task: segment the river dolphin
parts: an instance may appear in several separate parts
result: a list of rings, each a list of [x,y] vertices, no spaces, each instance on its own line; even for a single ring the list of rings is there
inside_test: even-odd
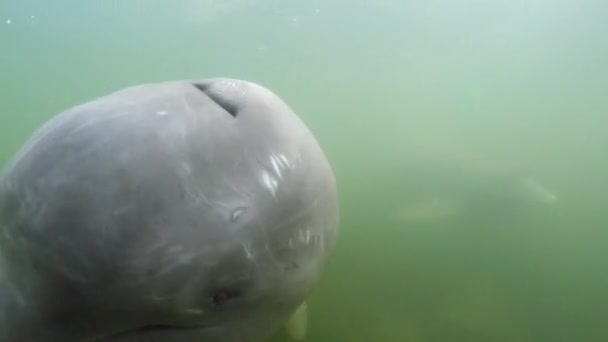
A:
[[[58,114],[36,131],[9,163],[0,180],[0,341],[156,341],[253,342],[266,340],[295,313],[299,314],[320,276],[338,237],[339,213],[336,182],[327,158],[308,128],[274,92],[254,83],[233,79],[214,79],[173,81],[129,87]]]

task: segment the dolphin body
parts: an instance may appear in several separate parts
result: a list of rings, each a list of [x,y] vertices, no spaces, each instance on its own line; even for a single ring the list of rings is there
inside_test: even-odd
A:
[[[0,341],[165,341],[244,342],[263,341],[272,335],[304,302],[316,283],[338,236],[339,211],[335,180],[330,165],[310,131],[279,97],[261,85],[234,79],[207,79],[196,81],[175,81],[131,87],[62,112],[36,131],[9,164],[0,181]]]

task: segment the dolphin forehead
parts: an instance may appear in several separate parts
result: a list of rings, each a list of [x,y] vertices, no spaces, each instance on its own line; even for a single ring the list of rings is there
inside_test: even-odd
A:
[[[94,241],[96,245],[103,243],[111,249],[115,242],[134,239],[124,234],[162,234],[179,239],[200,242],[196,233],[208,243],[220,242],[230,236],[231,230],[217,227],[254,217],[263,225],[275,225],[310,206],[320,194],[312,190],[326,180],[329,169],[318,171],[320,149],[293,112],[275,95],[262,87],[238,80],[217,79],[213,81],[173,82],[132,87],[70,110],[60,115],[39,131],[16,159],[6,176],[6,181],[19,201],[19,212],[28,218],[31,233],[48,234],[51,226],[56,238],[69,237],[70,243]],[[91,240],[90,234],[98,235],[99,239]],[[230,107],[234,115],[228,113],[224,107]]]

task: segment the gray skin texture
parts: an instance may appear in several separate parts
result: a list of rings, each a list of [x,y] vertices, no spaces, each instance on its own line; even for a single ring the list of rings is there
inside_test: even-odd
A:
[[[335,180],[328,161],[310,131],[281,99],[261,85],[234,79],[207,79],[196,81],[174,81],[128,88],[60,113],[37,131],[9,163],[0,181],[0,341],[263,341],[273,334],[313,289],[338,237],[338,204]]]

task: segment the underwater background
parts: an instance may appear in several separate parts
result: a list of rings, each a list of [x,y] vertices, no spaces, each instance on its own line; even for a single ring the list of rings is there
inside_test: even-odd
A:
[[[62,0],[0,0],[0,167],[5,164],[36,128],[62,110],[132,85],[175,79],[234,77],[257,82],[275,91],[299,114],[316,136],[336,172],[341,202],[341,236],[330,263],[309,302],[308,342],[454,341],[608,341],[608,2],[597,0],[417,0],[309,0],[120,0],[102,1]],[[280,331],[272,342],[290,341],[284,332]]]

